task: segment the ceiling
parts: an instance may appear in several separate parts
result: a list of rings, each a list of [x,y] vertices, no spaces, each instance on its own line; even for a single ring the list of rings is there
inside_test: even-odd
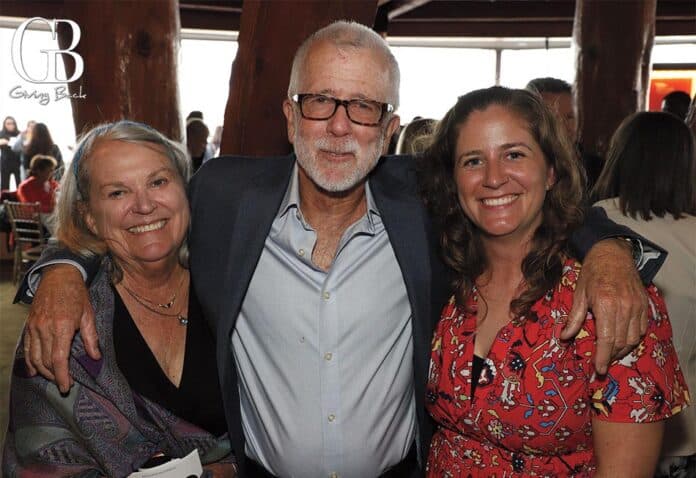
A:
[[[405,36],[428,37],[571,37],[576,0],[378,0],[378,11],[374,29],[385,32],[391,37]],[[181,27],[220,30],[238,30],[243,0],[180,0]],[[656,34],[661,36],[672,35],[696,35],[696,0],[657,0],[656,25]],[[626,2],[644,0],[601,0]]]
[[[391,37],[570,37],[572,33],[576,0],[376,0],[379,4],[374,28]],[[183,28],[196,29],[239,31],[243,0],[179,0],[181,24]],[[657,0],[656,34],[660,36],[679,35],[696,35],[696,0]],[[59,13],[62,5],[71,0],[0,0],[0,16],[19,17],[31,17],[39,15],[49,18]],[[624,3],[645,0],[583,0]],[[312,0],[326,2],[331,0]],[[277,2],[284,0],[267,0]]]

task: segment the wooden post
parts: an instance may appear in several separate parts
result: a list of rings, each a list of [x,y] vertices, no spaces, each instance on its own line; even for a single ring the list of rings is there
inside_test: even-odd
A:
[[[263,155],[284,154],[290,151],[281,105],[286,96],[292,60],[296,50],[303,40],[315,31],[335,20],[348,19],[372,26],[377,10],[377,0],[286,0],[282,1],[260,0],[245,0],[242,12],[237,56],[234,62],[230,82],[230,92],[226,108],[221,151],[225,154]]]
[[[656,0],[627,1],[607,0],[577,0],[573,36],[576,49],[576,73],[575,96],[578,113],[579,137],[585,151],[601,155],[605,153],[611,136],[625,117],[644,108],[648,85],[650,58],[655,32]]]
[[[75,50],[84,60],[84,72],[81,78],[68,84],[77,134],[99,123],[121,119],[129,119],[147,123],[173,139],[183,140],[176,69],[179,44],[179,13],[177,0],[123,1],[80,1],[63,2],[65,17],[77,22],[81,30],[81,38]],[[72,42],[72,30],[62,23],[59,29],[59,44],[64,50]],[[74,64],[68,55],[63,55],[69,78],[74,70]]]

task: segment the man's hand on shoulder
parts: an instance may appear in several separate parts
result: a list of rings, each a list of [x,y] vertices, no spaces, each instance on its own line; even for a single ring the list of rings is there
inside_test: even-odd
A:
[[[592,311],[596,322],[597,342],[594,359],[595,367],[598,373],[605,374],[611,361],[622,357],[632,350],[640,341],[647,329],[647,295],[633,260],[630,244],[622,239],[608,239],[598,242],[586,255],[581,274],[576,285],[573,305],[568,322],[561,336],[562,339],[571,339],[580,331],[588,310]]]
[[[94,315],[82,275],[76,268],[70,265],[52,265],[43,270],[41,282],[36,292],[27,320],[24,339],[25,360],[28,371],[32,376],[38,373],[57,384],[61,392],[66,393],[72,384],[72,380],[69,374],[69,358],[72,341],[76,332],[80,331],[88,355],[95,360],[101,358],[98,346]]]

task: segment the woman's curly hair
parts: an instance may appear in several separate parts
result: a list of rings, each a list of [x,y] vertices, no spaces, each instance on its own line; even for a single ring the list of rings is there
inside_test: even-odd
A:
[[[419,159],[419,176],[422,196],[441,231],[440,238],[444,260],[454,271],[453,288],[457,304],[463,307],[477,279],[487,268],[488,262],[481,239],[481,232],[464,213],[460,205],[454,176],[456,146],[461,128],[473,112],[486,110],[489,106],[497,105],[507,109],[525,120],[531,134],[540,147],[548,164],[554,168],[555,182],[544,199],[542,223],[534,233],[531,250],[523,260],[522,269],[526,289],[510,303],[511,311],[518,316],[527,314],[532,304],[552,288],[561,277],[563,261],[568,254],[568,241],[571,231],[583,221],[583,196],[585,175],[576,153],[552,112],[546,107],[538,95],[529,91],[496,86],[471,92],[461,97],[438,124],[429,146]]]

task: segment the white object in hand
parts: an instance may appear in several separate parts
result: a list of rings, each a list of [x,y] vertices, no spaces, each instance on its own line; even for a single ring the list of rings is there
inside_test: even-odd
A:
[[[196,449],[183,458],[175,458],[156,467],[138,471],[128,476],[128,478],[186,478],[193,476],[198,478],[202,475],[203,471],[198,453]]]

